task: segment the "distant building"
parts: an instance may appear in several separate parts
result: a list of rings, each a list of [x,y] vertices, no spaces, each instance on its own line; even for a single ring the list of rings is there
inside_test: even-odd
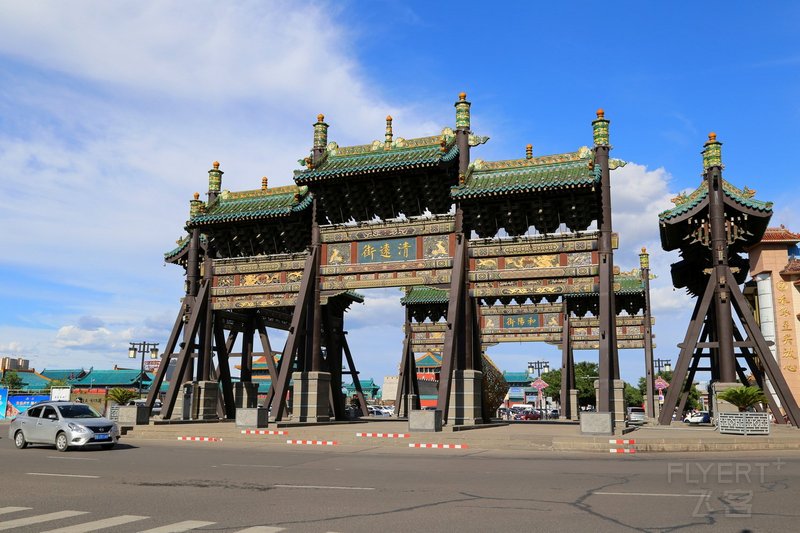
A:
[[[365,399],[366,400],[377,400],[381,398],[380,387],[375,383],[373,379],[369,379],[367,380],[359,380]],[[357,393],[354,383],[349,383],[344,385],[347,397],[350,398]]]
[[[7,370],[21,371],[25,371],[29,370],[30,361],[24,358],[2,357],[0,360],[0,372],[3,372]]]

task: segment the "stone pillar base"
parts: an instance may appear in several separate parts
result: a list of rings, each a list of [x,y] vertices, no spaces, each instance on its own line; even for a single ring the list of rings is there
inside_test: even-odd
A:
[[[403,416],[410,417],[411,410],[412,411],[420,409],[420,401],[418,396],[413,394],[403,394],[401,400],[401,404],[400,408],[396,408],[396,414],[399,416]]]
[[[184,382],[180,388],[177,395],[171,416],[168,418],[171,420],[180,420],[194,418],[194,413],[197,412],[193,409],[190,409],[189,416],[184,417],[185,392],[189,386],[192,391],[192,400],[194,397],[194,383],[190,382]]]
[[[292,418],[300,422],[330,422],[330,414],[329,397],[331,377],[330,373],[324,372],[296,372],[291,376],[294,382],[293,391],[293,403]]]
[[[570,419],[574,421],[578,421],[580,414],[579,410],[578,393],[578,389],[569,389],[570,414]]]
[[[201,381],[196,384],[195,392],[196,418],[200,420],[210,420],[220,418],[217,411],[219,391],[219,383],[216,381]]]
[[[482,406],[482,388],[483,372],[474,370],[455,370],[453,372],[447,421],[448,425],[475,425],[483,423]]]
[[[612,423],[615,431],[620,430],[625,427],[625,423],[626,415],[624,397],[624,381],[616,379],[611,381],[610,411],[612,415]],[[595,393],[597,405],[599,405],[599,379],[594,381]]]
[[[258,384],[251,382],[238,382],[233,384],[234,388],[234,403],[236,408],[256,408],[258,400]]]

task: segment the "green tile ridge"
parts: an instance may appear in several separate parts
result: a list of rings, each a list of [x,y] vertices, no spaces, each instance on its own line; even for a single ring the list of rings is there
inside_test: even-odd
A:
[[[671,200],[676,204],[674,208],[659,213],[659,220],[664,221],[680,216],[690,211],[705,200],[708,195],[708,186],[704,178],[699,187],[689,194],[680,194]],[[771,213],[773,204],[774,203],[761,201],[754,198],[755,191],[752,190],[745,186],[744,189],[739,189],[726,180],[722,180],[724,194],[737,203],[743,206],[766,213]]]
[[[446,289],[441,289],[425,286],[411,287],[402,299],[401,297],[401,305],[440,304],[445,304],[449,303],[449,291]]]

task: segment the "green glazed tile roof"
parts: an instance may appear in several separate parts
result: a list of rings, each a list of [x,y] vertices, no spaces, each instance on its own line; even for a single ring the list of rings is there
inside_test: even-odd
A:
[[[451,161],[457,157],[458,150],[453,137],[446,137],[444,151],[441,145],[442,135],[408,140],[399,139],[393,143],[391,149],[386,150],[383,143],[378,142],[368,145],[340,148],[333,143],[329,146],[326,157],[316,168],[298,171],[295,176],[295,183],[303,184],[332,177],[433,166],[441,162]]]
[[[619,274],[614,277],[614,284],[620,287],[614,291],[616,295],[644,294],[644,284],[639,274]],[[589,296],[596,296],[600,294],[597,292],[586,292],[584,293],[580,293],[565,295],[568,298],[583,298]]]
[[[66,380],[73,381],[80,378],[86,371],[81,368],[76,369],[45,369],[40,372],[41,375],[52,380]]]
[[[308,192],[307,188],[291,185],[272,189],[237,192],[223,191],[214,203],[209,206],[207,212],[199,214],[191,218],[188,225],[193,226],[215,223],[252,220],[285,216],[302,210],[310,206],[312,202],[312,197]]]
[[[441,289],[425,286],[411,287],[410,289],[401,300],[401,305],[428,304],[449,304],[449,292],[445,289]]]
[[[35,372],[27,371],[13,370],[20,379],[21,381],[21,385],[19,390],[27,392],[43,390],[51,383],[51,379],[47,378],[47,377]]]
[[[435,354],[431,352],[427,352],[415,360],[417,368],[424,367],[440,367],[442,364],[442,358],[440,354]]]
[[[188,234],[176,242],[177,246],[168,252],[163,255],[166,262],[173,258],[179,255],[184,249],[188,248],[192,236]],[[200,237],[201,245],[205,246],[207,243],[207,238],[205,234],[201,234]]]
[[[676,204],[674,208],[665,211],[659,214],[659,220],[665,221],[682,215],[692,210],[704,201],[708,195],[708,182],[704,179],[698,188],[690,194],[680,194],[671,201]],[[748,208],[766,213],[772,213],[772,202],[763,202],[753,198],[755,192],[747,187],[743,189],[739,189],[723,179],[723,191],[726,196],[738,204]]]
[[[475,161],[464,185],[453,187],[451,191],[452,198],[468,198],[500,193],[522,193],[578,186],[600,185],[600,166],[593,165],[593,152],[586,147],[575,152],[533,158],[491,162]]]
[[[140,372],[138,369],[121,369],[117,370],[92,370],[83,377],[72,382],[73,385],[88,386],[131,386],[137,383]],[[152,381],[152,374],[145,372],[144,382]]]

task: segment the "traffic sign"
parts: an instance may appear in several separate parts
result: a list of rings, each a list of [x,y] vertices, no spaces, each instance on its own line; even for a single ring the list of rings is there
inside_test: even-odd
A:
[[[532,382],[530,386],[540,391],[550,386],[545,381],[540,378],[538,378]]]
[[[660,376],[656,378],[655,383],[655,387],[659,390],[663,390],[669,387],[669,383],[661,377]]]

